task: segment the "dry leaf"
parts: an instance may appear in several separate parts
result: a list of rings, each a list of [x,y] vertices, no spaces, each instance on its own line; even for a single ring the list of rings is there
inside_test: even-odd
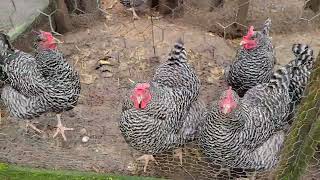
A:
[[[102,65],[108,65],[112,66],[115,65],[110,62],[111,61],[106,60],[99,60],[98,63]]]

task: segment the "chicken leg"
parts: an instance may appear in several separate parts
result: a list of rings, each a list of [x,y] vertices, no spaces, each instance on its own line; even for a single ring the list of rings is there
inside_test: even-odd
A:
[[[182,166],[182,157],[183,151],[182,153],[182,148],[179,148],[174,150],[174,155],[172,156],[177,157],[178,157],[180,161],[180,165]]]
[[[146,172],[149,161],[155,161],[155,162],[158,166],[158,163],[153,156],[154,155],[150,155],[144,154],[146,155],[143,155],[135,160],[141,161],[144,160],[145,161],[144,168],[144,172]]]
[[[63,138],[65,142],[66,141],[67,141],[66,137],[64,133],[64,131],[69,130],[74,130],[74,128],[68,128],[63,126],[61,122],[61,114],[58,114],[56,115],[58,123],[57,125],[57,129],[54,135],[53,136],[54,139],[60,132]]]
[[[28,120],[26,123],[26,128],[30,127],[31,128],[37,132],[40,133],[44,132],[43,131],[39,129],[33,124]]]

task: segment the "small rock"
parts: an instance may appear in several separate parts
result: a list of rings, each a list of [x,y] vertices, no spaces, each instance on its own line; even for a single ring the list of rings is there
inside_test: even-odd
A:
[[[87,134],[87,132],[85,128],[82,128],[80,131],[80,133],[82,136]]]
[[[129,162],[128,167],[127,165],[127,169],[131,172],[135,172],[137,169],[137,165],[133,162]]]
[[[82,141],[84,143],[88,142],[89,141],[89,137],[87,136],[83,136]]]

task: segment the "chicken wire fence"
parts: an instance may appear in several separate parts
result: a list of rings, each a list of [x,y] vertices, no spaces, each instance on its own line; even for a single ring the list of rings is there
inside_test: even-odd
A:
[[[3,31],[8,31],[9,29],[14,27],[14,14],[16,10],[16,8],[14,2],[15,1],[4,1],[1,3],[5,4],[6,8],[6,9],[1,10],[0,25],[0,30]]]
[[[128,147],[120,133],[118,123],[121,111],[122,98],[130,85],[129,78],[135,81],[149,80],[155,68],[166,59],[170,49],[177,38],[182,37],[187,48],[189,62],[193,65],[202,82],[201,97],[206,104],[211,104],[226,87],[222,76],[224,67],[233,59],[232,48],[235,42],[218,37],[228,38],[230,34],[243,34],[242,28],[246,31],[247,22],[259,27],[268,16],[272,19],[272,32],[284,32],[289,26],[291,31],[298,31],[317,27],[319,13],[303,8],[310,2],[298,0],[289,2],[277,0],[265,2],[261,0],[239,1],[180,1],[175,4],[169,4],[165,1],[160,1],[155,6],[169,16],[163,17],[159,14],[147,12],[148,17],[138,14],[142,20],[132,21],[130,12],[126,12],[116,1],[97,1],[95,7],[88,12],[79,1],[72,1],[69,10],[74,27],[85,30],[70,35],[62,35],[55,30],[54,14],[60,10],[55,10],[48,12],[40,12],[46,20],[47,28],[57,35],[64,43],[60,45],[66,56],[80,72],[82,85],[81,97],[77,106],[72,112],[63,113],[62,117],[67,126],[75,128],[75,131],[67,133],[68,142],[64,142],[61,138],[52,139],[55,123],[53,115],[48,114],[34,120],[34,124],[45,132],[40,134],[25,128],[25,123],[6,116],[2,120],[0,139],[1,146],[0,157],[1,161],[36,167],[63,169],[73,169],[85,171],[110,172],[148,176],[165,177],[175,179],[232,179],[244,177],[267,178],[273,179],[277,175],[292,173],[293,178],[297,169],[308,166],[303,179],[316,179],[320,177],[319,150],[317,145],[319,141],[319,99],[318,95],[319,87],[319,65],[315,68],[306,100],[310,100],[312,106],[303,103],[292,129],[287,137],[290,137],[286,145],[279,168],[266,171],[245,170],[238,168],[228,168],[212,162],[202,154],[196,142],[183,146],[183,157],[181,166],[178,158],[174,156],[172,151],[155,155],[156,163],[152,162],[148,165],[147,172],[143,172],[143,163],[134,160],[141,154]],[[93,21],[102,21],[98,25]],[[292,48],[289,43],[287,49]],[[96,12],[104,17],[98,16]],[[196,31],[190,29],[201,29]]]

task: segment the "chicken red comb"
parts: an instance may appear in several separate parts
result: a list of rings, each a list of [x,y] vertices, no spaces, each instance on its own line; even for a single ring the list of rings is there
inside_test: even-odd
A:
[[[226,105],[224,104],[229,104],[235,101],[234,100],[234,99],[232,95],[232,88],[233,87],[229,86],[225,93],[223,98],[221,99],[220,104],[222,106]]]
[[[229,88],[227,90],[227,97],[232,97],[232,87],[230,85]]]
[[[254,34],[254,26],[250,26],[248,30],[247,35],[242,38],[246,39],[250,39]]]

